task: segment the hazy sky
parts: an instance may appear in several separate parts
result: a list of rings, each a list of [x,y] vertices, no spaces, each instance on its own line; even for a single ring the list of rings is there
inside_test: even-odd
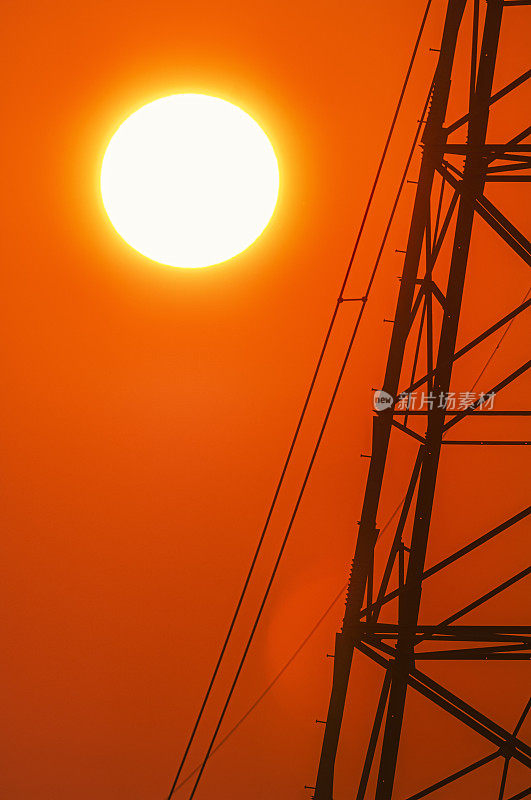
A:
[[[4,387],[2,416],[4,559],[3,685],[6,693],[1,797],[8,800],[164,800],[182,752],[266,512],[348,258],[425,2],[333,3],[166,2],[141,0],[76,3],[50,2],[4,5],[3,252]],[[101,159],[112,133],[129,114],[152,99],[179,92],[201,92],[225,98],[248,111],[266,131],[280,160],[281,188],[276,214],[260,239],[247,252],[216,268],[186,271],[158,265],[135,252],[118,237],[102,209],[98,184]],[[402,260],[393,250],[404,246],[414,186],[408,184],[313,479],[228,720],[234,722],[279,670],[346,580],[362,500],[371,427],[371,388],[381,384],[389,335]],[[198,800],[303,800],[315,777],[322,731],[313,721],[326,713],[331,675],[330,653],[343,608],[342,601],[265,702],[211,761]],[[527,475],[522,447],[509,452],[449,454],[442,465],[430,564],[524,507]],[[465,727],[413,699],[398,786],[404,797],[490,750]],[[483,226],[473,240],[460,341],[467,340],[520,302],[530,280],[524,265]],[[352,297],[361,294],[435,61],[445,3],[435,2],[390,161],[350,286]],[[523,567],[525,524],[426,591],[425,621],[437,621]],[[524,663],[434,667],[433,675],[512,729],[525,701]],[[357,658],[338,779],[347,797],[358,772],[380,674]],[[270,563],[355,311],[345,303],[324,379],[266,550]],[[528,9],[506,11],[496,89],[527,68]],[[523,361],[530,335],[517,323],[485,376],[485,389]],[[501,103],[491,138],[504,141],[523,128],[530,94]],[[520,585],[469,621],[522,623],[517,609],[528,597]],[[489,191],[504,212],[523,226],[529,203],[523,187]],[[469,389],[489,352],[489,344],[456,371],[457,388]],[[408,476],[398,459],[390,476],[383,514],[396,505]],[[524,383],[499,398],[500,409],[525,406]],[[467,782],[446,796],[462,800],[471,796]],[[451,113],[461,114],[459,93]],[[525,784],[515,772],[514,791]],[[499,688],[511,669],[510,687]]]

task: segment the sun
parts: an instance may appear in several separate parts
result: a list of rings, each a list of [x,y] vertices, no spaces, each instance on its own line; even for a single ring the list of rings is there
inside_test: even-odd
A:
[[[231,103],[216,97],[198,94],[178,94],[161,98],[142,107],[124,121],[111,139],[104,155],[101,172],[101,191],[104,207],[115,229],[129,245],[152,260],[175,267],[192,268],[206,267],[225,261],[242,252],[261,234],[273,214],[279,192],[279,168],[273,148],[263,129],[245,112]]]

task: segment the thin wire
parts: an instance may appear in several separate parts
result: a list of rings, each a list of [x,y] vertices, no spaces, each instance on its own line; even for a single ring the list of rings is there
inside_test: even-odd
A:
[[[242,606],[243,602],[269,527],[270,521],[278,499],[307,410],[322,364],[343,297],[343,293],[347,284],[371,207],[402,104],[432,1],[428,0],[424,13],[396,107],[369,196],[346,271],[311,381],[281,473],[269,510],[238,601],[212,675],[195,721],[182,758],[167,799],[171,799],[194,740],[207,703],[209,699]]]
[[[472,387],[470,391],[472,392],[475,388],[482,377],[493,358],[496,352],[501,345],[504,339],[508,333],[514,322],[517,317],[513,317],[513,318],[507,325],[485,364],[482,369]],[[531,293],[531,288],[527,290],[522,302],[525,302]]]
[[[210,754],[210,759],[219,749],[236,731],[245,720],[256,708],[269,693],[294,661],[328,616],[341,597],[343,596],[347,588],[346,582],[345,584],[322,615],[296,649],[277,674],[249,708],[212,750]],[[191,780],[194,775],[200,770],[200,764],[192,771],[176,786],[176,790],[178,790]]]
[[[348,586],[348,581],[342,587],[331,603],[310,631],[273,679],[243,715],[210,752],[203,764],[199,765],[182,780],[175,788],[176,791],[187,784],[200,770],[209,758],[229,739],[269,693],[301,652],[331,612],[339,600],[344,594]],[[514,321],[514,318],[508,325],[493,349],[478,377],[471,388],[473,390],[497,352]],[[404,495],[380,530],[377,538],[377,542],[391,524],[402,507],[404,503],[406,495]],[[531,291],[531,287],[526,293],[522,302],[525,302]],[[408,169],[410,160],[408,158],[405,174]],[[414,144],[416,146],[416,137]]]
[[[298,495],[285,535],[283,539],[258,611],[235,675],[200,769],[194,786],[189,796],[189,800],[193,799],[219,731],[245,662],[275,578],[296,517],[328,423],[359,328],[381,259],[382,255],[415,149],[420,135],[424,115],[428,107],[433,85],[432,81],[401,179],[390,215],[374,265],[363,297],[358,315],[323,422]]]
[[[247,718],[265,698],[295,660],[329,615],[338,602],[345,593],[348,587],[348,581],[343,586],[314,626],[285,663],[277,674],[244,714],[225,735],[212,750],[209,757],[211,758],[236,731]],[[391,524],[404,503],[405,497],[403,497],[381,529],[378,535],[378,541]],[[177,791],[189,782],[200,770],[201,764],[199,764],[174,788]]]

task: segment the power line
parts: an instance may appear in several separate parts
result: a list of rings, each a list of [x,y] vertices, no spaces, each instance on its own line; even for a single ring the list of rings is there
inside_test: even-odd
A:
[[[339,600],[344,594],[348,585],[345,584],[310,631],[273,679],[256,699],[246,712],[239,719],[211,751],[210,758],[220,749],[225,742],[229,739],[269,693],[294,661],[327,617]],[[201,763],[195,768],[174,788],[178,790],[191,780],[200,770]]]
[[[308,643],[334,608],[347,589],[348,582],[346,582],[315,624],[281,668],[277,674],[247,710],[211,751],[209,758],[220,749],[265,698],[278,682]],[[476,380],[469,391],[473,391],[479,381],[501,345],[513,323],[513,318],[508,324],[498,341],[493,348]],[[378,533],[377,540],[386,532],[405,502],[407,492],[399,502]],[[188,783],[200,770],[202,764],[199,764],[179,783],[174,788],[178,790]],[[522,724],[529,710],[529,702],[519,723]],[[524,296],[522,303],[526,301],[531,291],[531,287]]]
[[[501,345],[504,339],[508,333],[514,322],[517,317],[513,317],[513,318],[507,325],[490,355],[478,376],[473,385],[470,391],[472,392],[475,388],[485,372],[493,358],[498,349]],[[529,288],[524,296],[522,303],[524,303],[527,299],[531,293],[531,288]]]
[[[209,756],[210,759],[236,731],[247,718],[265,698],[284,674],[317,631],[346,591],[348,583],[346,582],[316,623],[265,689],[262,692],[249,708],[212,750]],[[383,535],[394,519],[402,506],[405,498],[402,498],[386,522],[380,530],[379,537]],[[178,790],[191,780],[200,770],[202,764],[198,764],[181,782],[176,785],[175,790]]]
[[[331,612],[341,597],[345,594],[348,584],[346,582],[316,623],[265,689],[262,692],[249,708],[239,719],[211,751],[210,757],[221,748],[224,743],[229,739],[269,693],[301,652]],[[383,535],[394,519],[404,503],[405,497],[403,497],[379,532],[379,537]],[[199,770],[201,765],[199,763],[181,782],[176,785],[175,792],[188,783]]]
[[[382,255],[410,165],[420,134],[423,119],[428,106],[431,95],[431,85],[428,94],[408,157],[406,164],[372,272],[369,279],[364,296],[361,300],[360,309],[332,395],[307,469],[284,537],[268,583],[242,656],[212,737],[189,798],[191,800],[194,796],[200,781],[239,678],[260,620],[292,529],[301,502],[335,402],[350,355],[378,269]]]
[[[167,800],[171,799],[192,745],[223,660],[237,620],[267,532],[291,459],[323,361],[343,298],[343,293],[347,284],[366,223],[394,131],[425,26],[432,1],[428,0],[392,120],[373,183],[347,268],[310,384],[296,427],[267,516],[238,601],[212,675],[195,721]]]

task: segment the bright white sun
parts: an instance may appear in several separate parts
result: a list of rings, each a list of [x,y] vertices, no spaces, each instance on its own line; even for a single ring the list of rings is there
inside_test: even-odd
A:
[[[222,262],[243,251],[260,235],[272,216],[278,196],[279,172],[274,151],[265,133],[249,115],[236,106],[219,98],[196,94],[181,94],[165,97],[145,105],[124,121],[112,138],[104,155],[101,174],[101,188],[103,204],[114,227],[127,243],[147,257],[167,265],[188,268],[204,267]]]

